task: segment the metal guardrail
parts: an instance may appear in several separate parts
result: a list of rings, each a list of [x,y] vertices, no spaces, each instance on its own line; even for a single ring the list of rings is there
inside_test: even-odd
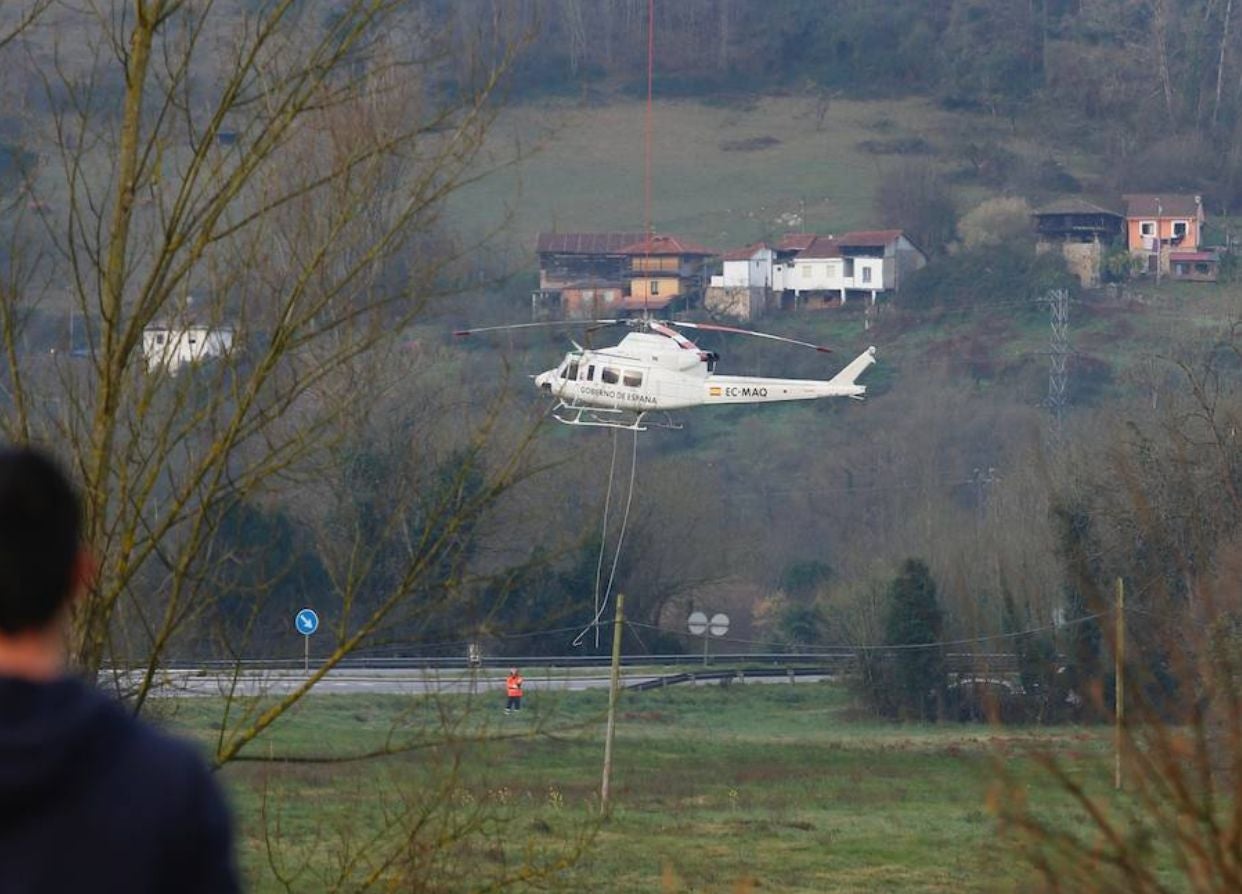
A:
[[[783,653],[723,653],[710,655],[710,666],[816,664],[852,661],[855,653],[843,650],[827,652],[799,654]],[[344,658],[336,666],[343,669],[459,669],[469,666],[467,660],[460,656],[362,656]],[[506,668],[510,666],[572,668],[608,667],[612,661],[609,655],[560,655],[556,656],[514,656],[484,657],[475,666],[494,668]],[[162,667],[175,670],[196,669],[231,669],[239,666],[245,670],[284,669],[300,669],[304,659],[300,656],[286,658],[202,659],[178,659],[162,663]],[[622,655],[622,666],[684,666],[701,664],[702,658],[692,653]],[[311,655],[311,664],[315,665],[315,656]]]
[[[688,683],[692,685],[702,681],[716,681],[722,684],[734,681],[742,683],[748,678],[768,678],[787,677],[792,684],[798,676],[813,676],[817,677],[834,676],[842,669],[838,666],[823,666],[821,667],[744,669],[682,672],[650,680],[646,680],[625,686],[626,690],[642,692]]]
[[[746,668],[758,672],[766,667],[774,673],[781,673],[790,668],[830,668],[833,673],[853,669],[863,653],[888,654],[881,646],[867,650],[839,649],[799,653],[727,653],[711,654],[709,663],[703,665],[701,656],[683,653],[622,655],[621,664],[626,667],[715,668]],[[432,656],[356,655],[341,660],[336,667],[342,670],[357,669],[423,669],[462,670],[472,665],[462,656]],[[301,670],[304,659],[300,656],[284,658],[206,659],[179,659],[161,663],[161,668],[167,670]],[[484,657],[472,666],[499,669],[515,666],[526,668],[577,668],[608,667],[611,660],[609,655],[560,655],[556,656],[514,656]],[[1017,656],[1011,653],[947,653],[945,657],[948,670],[954,672],[984,669],[999,673],[1015,672],[1018,666]],[[141,670],[143,665],[112,664],[105,669],[111,671]],[[313,654],[311,664],[317,664]]]

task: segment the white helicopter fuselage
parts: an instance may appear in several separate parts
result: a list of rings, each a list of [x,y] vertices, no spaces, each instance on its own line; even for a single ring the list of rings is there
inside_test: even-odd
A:
[[[859,374],[876,361],[871,347],[830,380],[813,380],[714,375],[715,354],[699,350],[691,341],[676,335],[636,332],[627,334],[617,346],[598,350],[579,350],[568,353],[560,365],[535,377],[536,386],[558,398],[567,407],[637,412],[668,411],[704,405],[771,402],[836,397],[863,398],[866,388],[854,383]]]

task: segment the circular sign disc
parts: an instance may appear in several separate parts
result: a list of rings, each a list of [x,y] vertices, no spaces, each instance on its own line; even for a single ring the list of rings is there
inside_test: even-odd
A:
[[[708,624],[708,619],[705,613],[700,611],[696,611],[691,613],[688,619],[688,628],[690,633],[694,635],[701,635],[707,630]]]
[[[727,632],[729,628],[729,617],[723,613],[715,613],[710,620],[710,633],[715,636],[724,636]]]
[[[316,632],[319,625],[319,619],[316,612],[309,608],[304,608],[295,615],[295,626],[298,632],[305,636],[309,636]]]

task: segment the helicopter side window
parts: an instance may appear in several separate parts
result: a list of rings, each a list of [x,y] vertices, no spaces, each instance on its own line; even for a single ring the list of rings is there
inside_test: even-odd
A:
[[[620,375],[619,371],[616,368],[604,367],[601,372],[601,381],[606,384],[615,384],[619,381]]]
[[[634,388],[641,387],[643,378],[642,372],[626,370],[623,375],[623,385]]]
[[[573,380],[577,380],[579,365],[578,361],[574,360],[569,362],[565,377],[572,381]]]
[[[587,366],[587,370],[586,381],[594,381],[595,375],[595,364],[591,364]]]

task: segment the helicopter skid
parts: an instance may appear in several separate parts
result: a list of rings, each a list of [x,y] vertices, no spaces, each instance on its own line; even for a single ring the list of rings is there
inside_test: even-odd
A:
[[[659,411],[644,411],[638,412],[613,408],[586,407],[566,403],[562,401],[552,411],[552,417],[563,424],[581,426],[615,428],[637,431],[645,431],[651,428],[660,428],[672,430],[680,430],[682,425],[673,421],[667,412]]]

